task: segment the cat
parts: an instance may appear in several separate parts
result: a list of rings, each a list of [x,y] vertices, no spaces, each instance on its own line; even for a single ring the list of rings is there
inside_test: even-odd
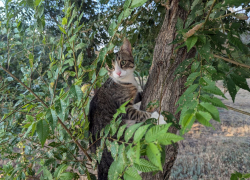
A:
[[[126,38],[118,53],[116,59],[112,62],[113,70],[108,69],[109,73],[109,77],[105,83],[97,91],[92,99],[90,103],[89,116],[89,130],[92,135],[93,142],[96,142],[95,134],[100,132],[111,120],[117,109],[124,103],[129,100],[131,101],[126,105],[126,114],[122,114],[122,121],[120,125],[126,124],[126,120],[133,120],[135,124],[137,122],[142,122],[151,117],[158,118],[159,114],[156,112],[152,113],[136,109],[132,106],[136,102],[135,100],[137,95],[137,100],[140,94],[138,94],[138,85],[134,77],[133,73],[135,68],[134,59],[132,55],[132,48],[130,43]],[[108,170],[113,161],[111,154],[110,154],[105,147],[103,153],[101,160],[99,165],[98,163],[98,180],[108,180]],[[96,149],[100,144],[100,141],[92,145],[90,149],[92,153],[95,153]],[[160,118],[161,124],[165,123],[164,119],[160,114]]]

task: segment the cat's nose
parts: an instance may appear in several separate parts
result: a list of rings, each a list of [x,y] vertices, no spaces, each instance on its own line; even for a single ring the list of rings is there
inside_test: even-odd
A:
[[[117,71],[116,73],[119,77],[121,75],[121,71]]]

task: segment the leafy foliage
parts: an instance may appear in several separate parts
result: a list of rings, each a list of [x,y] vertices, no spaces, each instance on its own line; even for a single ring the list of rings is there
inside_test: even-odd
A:
[[[159,1],[132,0],[120,1],[116,0],[86,1],[67,0],[59,1],[27,0],[29,1],[4,1],[4,7],[0,7],[0,102],[0,143],[1,159],[15,162],[14,166],[10,163],[3,166],[0,171],[7,179],[24,179],[31,176],[38,176],[42,179],[77,179],[79,175],[85,175],[90,179],[94,176],[87,170],[87,162],[92,160],[93,169],[100,160],[104,147],[107,146],[115,160],[109,170],[109,179],[142,179],[137,171],[146,172],[156,172],[162,170],[164,151],[162,147],[180,141],[183,137],[167,132],[170,125],[180,130],[181,135],[187,132],[196,120],[206,126],[212,127],[210,120],[220,121],[218,107],[227,108],[217,96],[225,97],[223,92],[216,86],[215,81],[222,79],[234,102],[239,87],[250,91],[245,79],[250,77],[249,69],[238,64],[250,65],[249,54],[249,46],[245,45],[240,37],[242,33],[249,31],[249,27],[244,20],[236,17],[228,8],[233,6],[245,8],[245,13],[249,13],[249,4],[244,1],[217,1],[215,5],[212,0],[207,2],[198,0],[180,1],[179,5],[189,13],[187,19],[178,19],[176,26],[178,34],[173,43],[178,43],[174,53],[181,47],[187,46],[187,52],[196,47],[197,52],[196,57],[182,61],[175,73],[176,79],[187,75],[186,90],[176,104],[178,108],[176,113],[181,112],[181,120],[175,120],[174,115],[167,112],[161,112],[166,119],[167,125],[156,125],[150,121],[143,123],[136,124],[128,128],[124,125],[120,126],[120,114],[125,112],[125,104],[119,108],[108,126],[99,133],[101,142],[96,154],[89,155],[86,151],[90,148],[88,130],[88,115],[91,93],[98,88],[107,77],[107,70],[103,67],[106,63],[110,65],[114,55],[113,51],[119,47],[124,37],[129,38],[133,46],[134,61],[137,65],[135,73],[142,87],[152,61],[155,39],[160,29],[165,13],[165,8]],[[248,178],[248,175],[240,175],[236,173],[231,177]],[[222,60],[223,58],[231,59],[234,63]],[[158,100],[149,106],[157,106]],[[223,57],[215,59],[214,54]],[[141,158],[147,156],[148,160]],[[117,134],[116,138],[112,137]]]

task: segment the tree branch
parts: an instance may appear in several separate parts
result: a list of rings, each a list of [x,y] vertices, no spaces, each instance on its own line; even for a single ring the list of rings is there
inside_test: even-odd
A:
[[[81,145],[74,137],[70,131],[60,119],[59,117],[58,120],[58,121],[67,132],[73,140],[75,144],[77,144],[78,147],[83,151],[86,156],[87,156],[88,160],[92,162],[92,160],[90,156],[88,154],[86,150],[84,150],[84,149]],[[6,69],[4,68],[0,65],[1,68],[12,77],[28,90],[47,108],[50,108],[42,101],[44,100],[42,100],[28,87],[17,78],[10,72]]]
[[[239,66],[245,67],[250,69],[250,66],[245,64],[239,63],[233,60],[223,57],[213,54],[214,57],[225,60],[225,61],[235,64]]]
[[[43,104],[47,109],[48,107],[35,93],[28,87],[17,78],[10,72],[6,69],[0,65],[1,68],[13,78],[17,81],[28,90]]]

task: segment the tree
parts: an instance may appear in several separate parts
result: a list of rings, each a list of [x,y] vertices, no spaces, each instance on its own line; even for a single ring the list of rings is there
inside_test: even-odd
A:
[[[149,77],[144,89],[142,104],[141,109],[146,110],[147,105],[150,101],[159,100],[159,107],[158,111],[166,111],[174,114],[178,108],[174,105],[179,99],[185,90],[185,86],[186,78],[185,76],[175,81],[176,77],[174,73],[176,69],[180,64],[183,60],[188,59],[194,57],[196,52],[193,48],[188,54],[185,48],[181,48],[175,53],[174,53],[176,46],[175,44],[171,44],[174,40],[177,34],[176,29],[176,25],[179,17],[184,21],[187,17],[187,12],[183,9],[179,7],[178,0],[169,1],[168,7],[163,24],[157,38],[155,47],[154,51],[153,62],[150,70]],[[142,179],[169,179],[171,169],[177,156],[178,150],[178,144],[173,145],[166,146],[166,154],[167,154],[164,167],[163,168],[163,172],[158,174],[154,176],[151,174],[145,173],[142,177]],[[172,127],[169,132],[176,134],[178,129],[176,127]],[[180,117],[180,112],[174,117],[178,120]],[[174,62],[170,62],[174,58]]]
[[[249,47],[242,43],[240,35],[250,30],[244,19],[250,8],[248,2],[226,0],[225,2],[212,0],[207,2],[199,0],[185,1],[170,0],[164,3],[157,1],[135,0],[101,2],[101,7],[96,14],[95,2],[89,1],[83,7],[79,1],[64,1],[63,5],[40,0],[36,1],[5,1],[5,8],[0,9],[1,24],[0,65],[1,82],[0,87],[1,94],[0,147],[4,159],[12,160],[15,165],[9,163],[3,166],[0,170],[3,175],[11,179],[16,177],[22,179],[32,176],[51,179],[56,178],[69,179],[78,178],[79,174],[84,174],[90,179],[94,178],[87,168],[90,164],[96,167],[94,162],[100,160],[104,145],[108,146],[115,160],[109,169],[110,179],[142,179],[137,170],[144,172],[143,179],[168,179],[178,151],[178,141],[183,139],[182,135],[188,132],[195,120],[206,126],[213,126],[208,122],[212,119],[219,121],[219,113],[216,107],[228,108],[214,95],[225,96],[215,85],[215,81],[224,80],[233,101],[239,87],[250,91],[245,79],[250,77],[249,68]],[[100,146],[96,154],[89,154],[88,122],[87,117],[91,91],[101,86],[107,75],[104,65],[109,64],[114,55],[113,50],[120,45],[124,37],[129,38],[134,47],[134,57],[138,65],[136,74],[142,79],[148,75],[148,69],[153,59],[147,83],[144,88],[144,94],[141,109],[155,109],[163,114],[168,124],[163,126],[155,125],[156,120],[148,120],[144,123],[136,124],[126,129],[126,125],[119,127],[120,120],[119,115],[125,112],[126,103],[119,108],[110,124],[100,132]],[[229,12],[228,8],[233,6],[245,8],[245,14],[240,15],[235,12]],[[233,173],[233,177],[248,178],[248,174]],[[99,55],[88,57],[89,50],[93,55],[94,50],[99,50]],[[125,132],[125,142],[120,142],[119,137]],[[117,131],[119,135],[116,139],[112,137]],[[88,19],[88,13],[93,15],[93,19]],[[55,18],[50,24],[50,16]],[[158,172],[157,176],[151,176]],[[180,134],[176,135],[178,129]],[[81,8],[85,9],[84,13]]]

